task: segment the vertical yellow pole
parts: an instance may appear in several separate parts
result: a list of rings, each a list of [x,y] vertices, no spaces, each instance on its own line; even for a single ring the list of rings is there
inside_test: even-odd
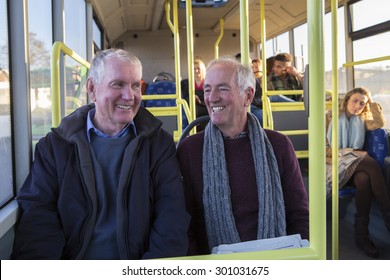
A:
[[[326,179],[325,172],[325,111],[324,58],[323,21],[324,9],[324,5],[323,1],[311,0],[307,0],[308,47],[309,46],[308,52],[310,66],[309,73],[305,73],[305,78],[309,78],[309,90],[310,94],[309,103],[309,166],[310,173],[309,180],[310,241],[313,248],[319,255],[319,259],[326,259],[326,190],[325,183]]]
[[[338,184],[339,186],[338,169],[338,34],[337,29],[338,25],[337,18],[337,0],[332,0],[331,4],[332,20],[332,144],[331,142],[332,148],[332,259],[337,260],[339,257],[338,251],[339,245],[339,199]]]
[[[267,117],[271,115],[270,109],[270,106],[267,94],[268,89],[267,88],[267,69],[266,60],[267,56],[266,51],[266,30],[265,7],[265,1],[260,0],[260,28],[262,52],[262,69],[263,73],[262,82],[262,89],[263,119],[263,127],[266,128],[271,128],[269,117]]]
[[[192,4],[192,0],[186,0],[186,17],[187,29],[186,27],[187,33],[187,50],[188,72],[189,94],[189,102],[191,115],[188,120],[189,123],[195,119],[196,117],[195,91],[194,72],[194,51],[193,44],[194,46],[193,39],[193,27]],[[195,130],[196,132],[196,127]]]
[[[220,20],[220,32],[219,37],[218,37],[216,42],[215,45],[214,50],[215,48],[215,58],[216,60],[219,56],[219,44],[224,34],[224,20],[222,17]]]
[[[249,14],[248,1],[246,0],[240,0],[240,34],[241,34],[240,38],[241,60],[242,64],[250,65],[249,50]]]
[[[61,119],[61,115],[60,92],[60,61],[59,57],[60,57],[62,42],[55,42],[52,47],[51,60],[51,90],[52,112],[52,126],[56,128],[59,124]]]

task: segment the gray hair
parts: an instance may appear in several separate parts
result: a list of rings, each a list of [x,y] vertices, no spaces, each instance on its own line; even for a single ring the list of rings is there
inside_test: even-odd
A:
[[[227,56],[223,57],[221,57],[213,60],[208,64],[206,72],[212,67],[217,64],[222,64],[228,66],[230,66],[235,69],[236,75],[236,82],[240,90],[240,94],[243,94],[250,86],[255,92],[256,84],[256,79],[250,66],[248,65],[244,65],[236,60],[235,58]]]
[[[101,82],[105,69],[105,61],[109,58],[114,57],[118,58],[123,61],[136,66],[139,67],[142,73],[142,65],[139,59],[127,51],[120,49],[116,49],[112,48],[98,52],[92,60],[91,65],[89,72],[89,78],[93,80],[97,84]]]

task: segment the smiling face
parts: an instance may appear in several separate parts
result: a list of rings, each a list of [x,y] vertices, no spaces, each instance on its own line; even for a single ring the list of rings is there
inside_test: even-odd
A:
[[[204,84],[205,102],[207,108],[212,122],[214,124],[221,130],[224,135],[234,138],[246,128],[248,107],[253,99],[253,89],[248,88],[245,92],[240,93],[240,89],[237,83],[237,72],[233,64],[216,63],[207,70]]]
[[[350,117],[354,115],[360,115],[363,111],[367,103],[368,99],[368,97],[362,94],[358,93],[355,93],[351,95],[347,102],[346,109],[346,113],[347,117]]]
[[[96,111],[93,122],[96,127],[103,132],[109,135],[114,135],[123,129],[127,124],[133,120],[139,109],[141,101],[141,85],[142,71],[140,65],[133,64],[117,57],[108,57],[104,64],[104,71],[100,81],[96,82],[89,78],[87,82],[87,87],[90,99],[95,101]]]
[[[200,79],[202,78],[202,74],[200,65],[199,64],[195,64],[194,67],[194,72],[196,79]]]

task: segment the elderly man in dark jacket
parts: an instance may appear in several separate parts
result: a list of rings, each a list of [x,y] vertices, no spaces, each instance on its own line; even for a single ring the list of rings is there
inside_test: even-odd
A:
[[[175,147],[171,136],[161,128],[161,122],[140,106],[142,67],[138,59],[125,51],[111,49],[99,53],[93,60],[87,84],[87,88],[90,99],[95,103],[81,107],[72,114],[63,119],[59,127],[54,129],[38,142],[36,148],[34,165],[18,196],[21,215],[16,232],[13,259],[140,259],[169,257],[186,255],[188,247],[187,232],[190,217],[185,210],[184,195],[179,168],[175,155]]]

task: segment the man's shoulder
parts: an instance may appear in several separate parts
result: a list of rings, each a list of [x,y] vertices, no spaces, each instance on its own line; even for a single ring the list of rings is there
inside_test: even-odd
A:
[[[197,150],[203,147],[204,139],[204,131],[202,131],[195,134],[189,136],[181,140],[178,147],[179,151],[182,150],[188,151],[191,150]]]
[[[264,130],[271,142],[271,139],[279,139],[286,138],[287,136],[277,131],[270,129],[268,129],[264,128]]]
[[[285,151],[287,149],[288,149],[291,144],[291,143],[288,137],[285,135],[277,131],[268,129],[264,129],[265,133],[266,133],[269,140],[275,150],[279,150],[281,149]]]

